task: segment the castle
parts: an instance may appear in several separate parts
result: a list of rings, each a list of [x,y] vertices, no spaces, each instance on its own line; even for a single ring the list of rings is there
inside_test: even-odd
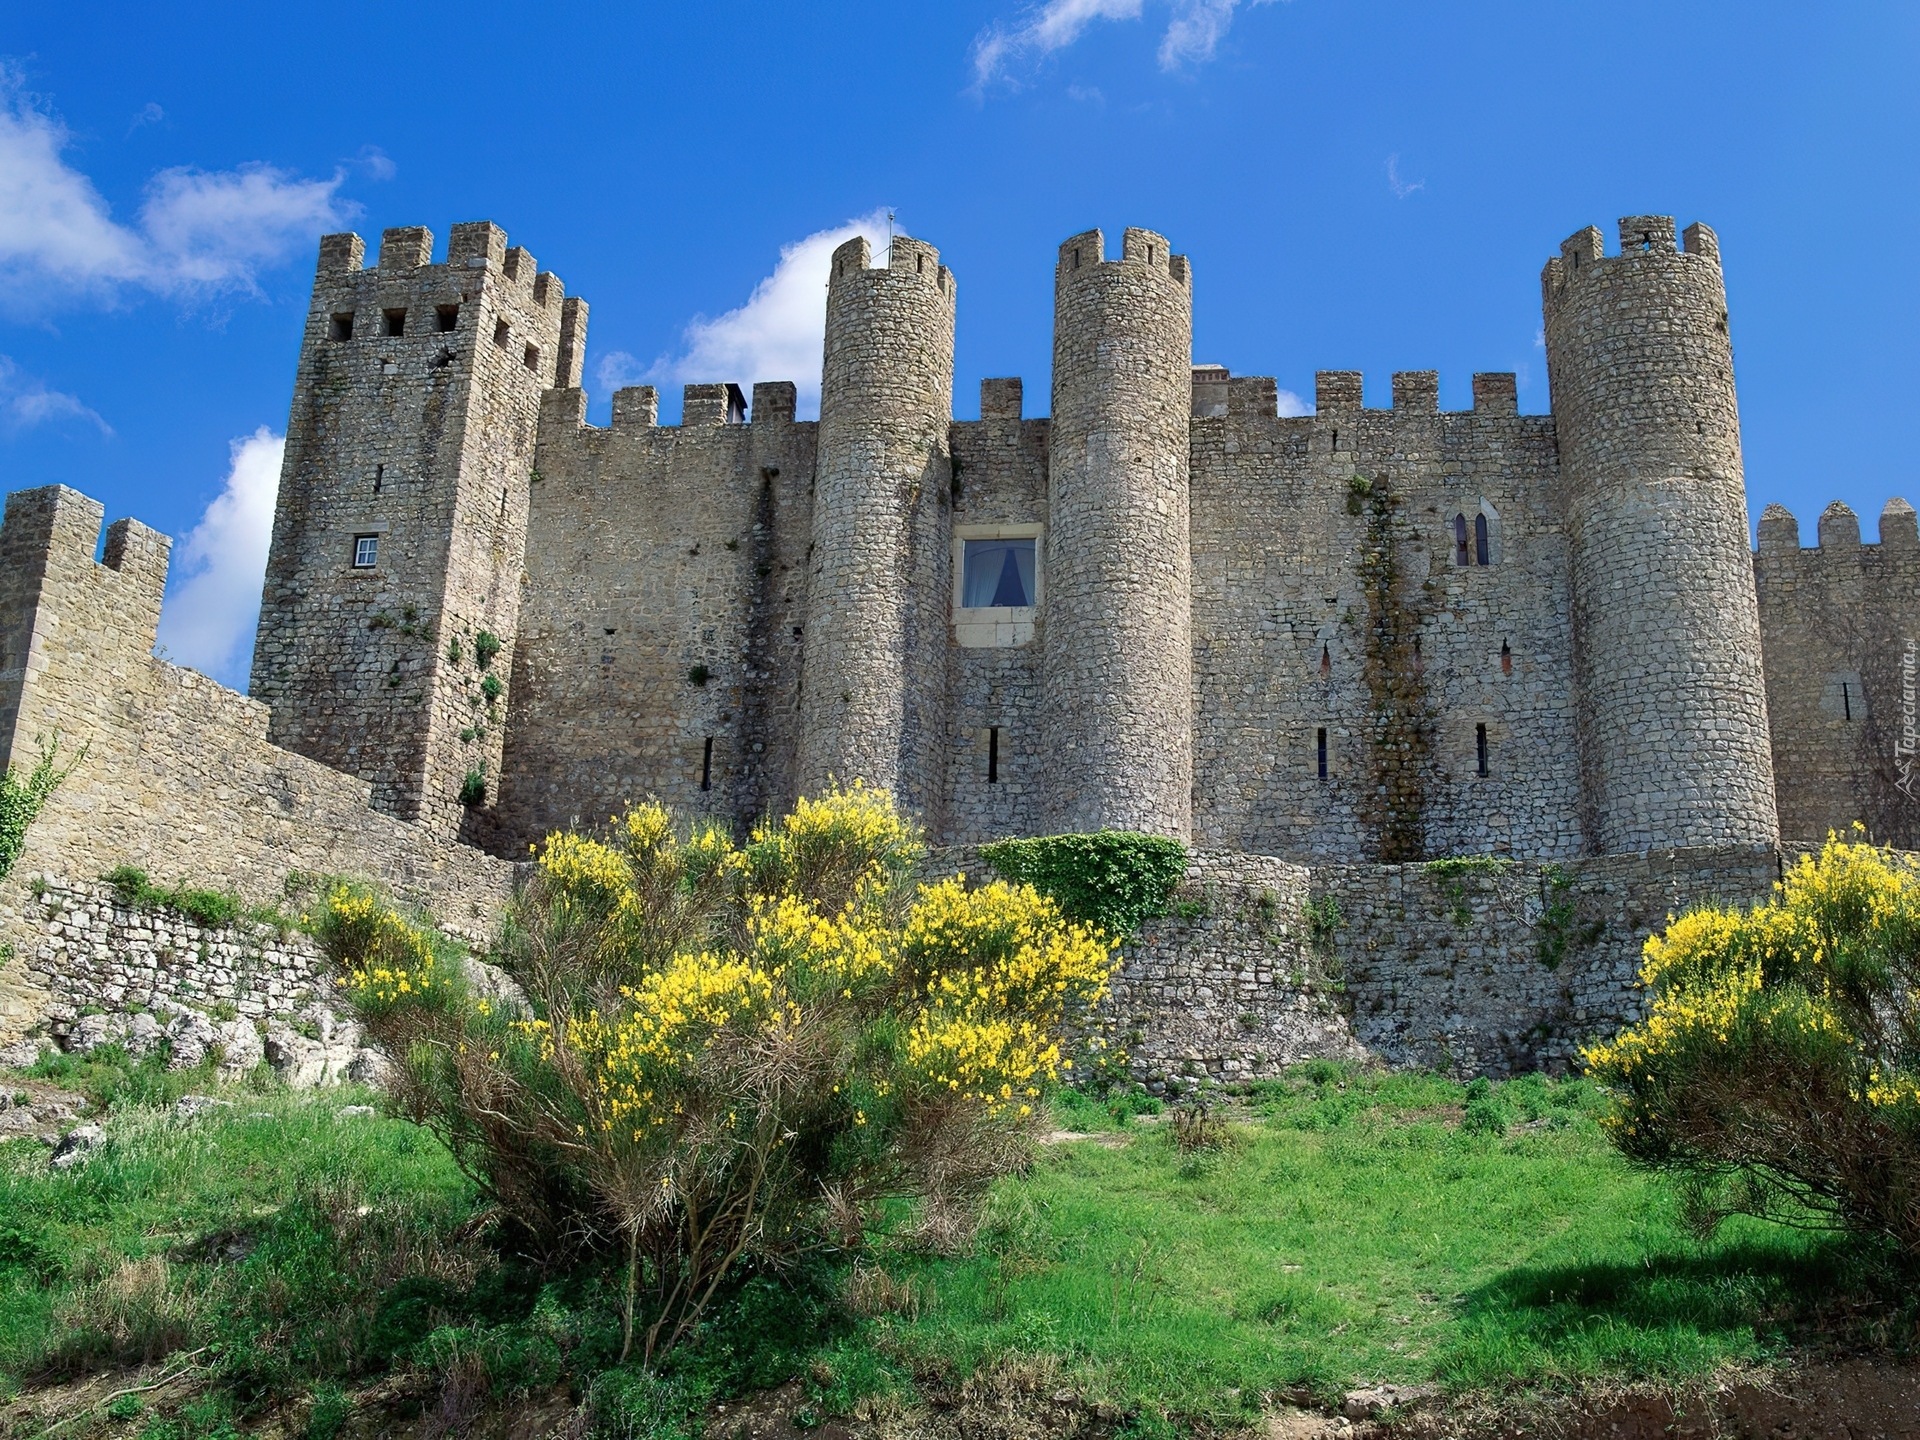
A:
[[[818,423],[796,420],[793,383],[687,385],[680,426],[660,427],[651,386],[616,391],[609,428],[585,424],[586,304],[488,222],[454,226],[441,264],[425,228],[388,229],[371,268],[358,235],[325,236],[299,361],[250,688],[242,697],[151,656],[169,542],[133,520],[115,524],[96,563],[101,507],[63,486],[11,495],[0,535],[0,761],[22,762],[55,729],[94,747],[28,839],[42,887],[127,861],[267,895],[290,867],[373,875],[479,935],[501,911],[530,842],[647,797],[740,827],[838,778],[891,790],[941,847],[1110,826],[1187,839],[1209,915],[1155,923],[1115,989],[1148,1064],[1244,1074],[1343,1046],[1486,1069],[1545,1062],[1632,1013],[1638,941],[1686,902],[1763,895],[1788,849],[1860,819],[1879,840],[1920,847],[1920,811],[1908,792],[1920,599],[1920,533],[1905,501],[1889,503],[1873,546],[1837,503],[1804,549],[1792,515],[1770,506],[1750,547],[1727,305],[1715,232],[1644,215],[1621,220],[1615,255],[1591,226],[1564,242],[1541,276],[1553,413],[1519,414],[1513,374],[1475,374],[1471,411],[1441,412],[1434,372],[1396,373],[1391,410],[1365,408],[1358,373],[1320,372],[1312,416],[1280,416],[1275,381],[1191,363],[1195,268],[1155,232],[1080,233],[1058,247],[1049,417],[1026,418],[1019,379],[984,380],[977,422],[952,418],[956,278],[928,243],[895,236],[879,264],[862,238],[832,256]],[[0,889],[0,924],[26,957],[0,978],[0,1024],[64,992],[34,907]],[[1314,892],[1340,903],[1337,935],[1286,924]],[[1470,883],[1421,861],[1501,856]]]
[[[1822,517],[1820,549],[1801,553],[1790,516],[1770,510],[1750,551],[1728,317],[1714,232],[1630,216],[1613,257],[1591,227],[1567,240],[1542,277],[1553,414],[1520,415],[1512,374],[1476,374],[1471,412],[1440,412],[1434,373],[1396,374],[1390,411],[1364,409],[1359,374],[1320,372],[1312,417],[1278,416],[1275,382],[1190,363],[1195,270],[1161,235],[1129,228],[1112,256],[1095,230],[1065,240],[1056,257],[1051,418],[1025,419],[1019,379],[983,381],[979,421],[952,419],[956,279],[929,244],[898,236],[878,267],[862,238],[833,254],[818,423],[795,421],[792,384],[687,386],[681,425],[661,428],[651,386],[616,392],[610,429],[587,426],[580,378],[588,308],[490,224],[455,226],[443,265],[425,229],[387,230],[373,269],[351,234],[325,238],[298,372],[250,693],[269,704],[274,741],[371,782],[379,808],[515,855],[551,828],[596,820],[643,796],[742,825],[835,777],[890,789],[945,843],[1112,827],[1260,854],[1395,861],[1487,852],[1547,858],[1819,836],[1856,818],[1910,843],[1920,811],[1894,788],[1903,640],[1915,631],[1920,559],[1912,510],[1896,500],[1868,548],[1842,506]]]

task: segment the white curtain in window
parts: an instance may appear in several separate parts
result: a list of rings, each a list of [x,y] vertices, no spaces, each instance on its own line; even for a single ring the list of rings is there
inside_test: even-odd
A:
[[[1035,590],[1035,541],[1031,538],[1000,540],[969,540],[965,542],[962,605],[967,608],[1002,607],[1032,607]]]

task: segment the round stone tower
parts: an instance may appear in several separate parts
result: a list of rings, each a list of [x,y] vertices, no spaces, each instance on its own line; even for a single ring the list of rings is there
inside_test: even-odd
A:
[[[1107,260],[1099,230],[1072,237],[1060,247],[1056,275],[1048,520],[1040,588],[1044,606],[1043,731],[1047,755],[1046,826],[1056,832],[1126,829],[1186,838],[1191,832],[1193,752],[1189,499],[1189,422],[1191,410],[1191,269],[1159,234],[1129,227],[1118,259]]]
[[[1630,217],[1620,220],[1621,253],[1607,257],[1599,230],[1589,226],[1566,241],[1542,274],[1545,334],[1570,546],[1576,715],[1580,728],[1583,818],[1589,850],[1601,854],[1696,845],[1775,842],[1778,826],[1727,310],[1716,236],[1706,225],[1692,225],[1678,249],[1671,217]]]
[[[898,235],[883,267],[871,268],[867,239],[856,238],[835,250],[829,279],[801,691],[800,792],[817,793],[831,777],[845,783],[858,779],[893,793],[903,806],[927,815],[941,791],[934,777],[945,688],[945,604],[950,565],[947,549],[955,303],[955,279],[929,244]]]

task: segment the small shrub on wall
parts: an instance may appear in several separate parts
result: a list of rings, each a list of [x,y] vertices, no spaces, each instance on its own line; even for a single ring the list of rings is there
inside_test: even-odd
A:
[[[1587,1063],[1617,1094],[1616,1110],[1607,1121],[1614,1142],[1630,1159],[1678,1174],[1690,1213],[1704,1232],[1731,1212],[1826,1224],[1890,1241],[1911,1259],[1920,1260],[1920,879],[1904,856],[1831,836],[1818,857],[1805,857],[1778,885],[1772,901],[1746,911],[1708,907],[1689,912],[1647,942],[1641,980],[1651,993],[1645,1021],[1585,1053]]]
[[[1131,832],[1105,831],[993,842],[980,848],[982,855],[1005,880],[1027,884],[1052,898],[1069,918],[1096,926],[1117,939],[1131,938],[1145,919],[1166,914],[1173,891],[1184,877],[1188,861],[1187,849],[1177,840]]]
[[[27,830],[49,797],[85,757],[88,748],[84,745],[63,768],[59,762],[60,740],[57,732],[40,740],[36,764],[23,775],[17,766],[9,766],[0,777],[0,880],[7,876],[24,848]]]
[[[913,884],[921,844],[884,795],[857,788],[806,801],[738,847],[718,828],[678,836],[668,811],[653,803],[631,809],[606,836],[556,833],[539,850],[535,879],[518,902],[499,958],[529,996],[531,1014],[509,1014],[471,995],[418,925],[346,888],[335,889],[321,931],[367,1027],[397,1063],[390,1084],[401,1112],[435,1130],[494,1202],[552,1248],[581,1245],[619,1258],[624,1349],[652,1358],[684,1338],[742,1262],[784,1263],[809,1252],[858,1246],[881,1205],[905,1197],[921,1200],[929,1234],[953,1234],[989,1179],[1019,1161],[1046,1092],[1069,1066],[1060,1039],[1071,1018],[1105,993],[1114,946],[1029,885]]]

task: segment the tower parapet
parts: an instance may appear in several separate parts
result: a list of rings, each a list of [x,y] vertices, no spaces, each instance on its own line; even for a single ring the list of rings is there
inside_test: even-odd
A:
[[[1594,226],[1571,235],[1542,273],[1546,345],[1566,498],[1577,710],[1581,723],[1583,817],[1589,848],[1600,854],[1702,844],[1774,842],[1778,827],[1727,311],[1717,241],[1705,225],[1688,226],[1679,248],[1671,217],[1639,216],[1619,220],[1620,252],[1609,257]]]
[[[944,722],[944,636],[949,566],[944,508],[949,502],[956,282],[932,245],[896,235],[883,267],[871,267],[868,241],[858,237],[835,250],[829,280],[802,683],[798,783],[803,794],[818,790],[831,777],[892,790],[904,805],[926,813],[941,792],[935,777]]]
[[[1045,564],[1043,730],[1052,772],[1046,824],[1054,831],[1137,830],[1186,837],[1191,833],[1193,768],[1189,423],[1193,402],[1190,269],[1160,234],[1128,227],[1118,259],[1106,260],[1102,232],[1088,231],[1061,244],[1056,271],[1049,503]]]
[[[355,234],[324,236],[295,383],[250,688],[271,707],[274,742],[372,782],[374,806],[449,835],[459,828],[464,807],[498,784],[505,702],[499,688],[511,671],[534,444],[543,393],[578,386],[588,309],[496,226],[483,222],[453,226],[445,264],[432,264],[433,234],[421,226],[384,231],[377,267],[364,269],[365,243]]]

